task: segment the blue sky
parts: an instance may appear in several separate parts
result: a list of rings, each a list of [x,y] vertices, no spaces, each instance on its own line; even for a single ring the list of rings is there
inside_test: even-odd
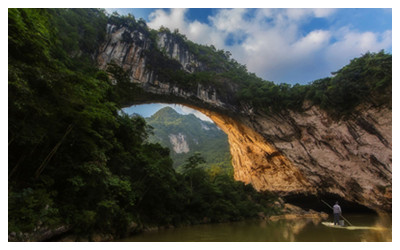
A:
[[[281,9],[272,9],[260,8],[242,9],[192,8],[186,9],[176,8],[172,9],[138,8],[136,9],[107,9],[108,12],[116,11],[122,14],[132,13],[137,19],[142,18],[146,20],[150,28],[157,29],[162,25],[173,30],[177,28],[191,40],[201,44],[215,45],[217,49],[229,50],[238,62],[246,65],[249,71],[255,73],[264,79],[279,83],[284,82],[292,84],[298,83],[304,84],[323,77],[330,76],[330,72],[336,71],[348,63],[352,59],[368,52],[377,52],[383,50],[392,53],[392,9],[366,8],[362,9],[346,8],[332,9],[328,8],[318,9],[299,9],[295,8]]]
[[[204,121],[213,122],[211,119],[202,113],[196,110],[192,109],[188,107],[177,104],[176,104],[154,103],[152,104],[148,104],[136,105],[129,107],[123,109],[123,113],[124,112],[131,115],[131,114],[135,113],[140,115],[144,117],[149,117],[153,115],[155,113],[162,108],[166,107],[170,107],[174,109],[179,113],[185,115],[192,114]]]

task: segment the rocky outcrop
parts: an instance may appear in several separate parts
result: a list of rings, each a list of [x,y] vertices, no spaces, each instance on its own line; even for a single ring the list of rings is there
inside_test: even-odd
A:
[[[138,31],[131,32],[126,27],[118,28],[114,25],[107,24],[107,34],[108,34],[106,42],[99,48],[99,53],[97,57],[99,67],[105,69],[107,65],[112,61],[116,63],[129,73],[131,80],[135,82],[152,82],[154,78],[153,72],[146,69],[146,59],[144,53],[144,51],[150,47],[150,39]]]
[[[178,135],[172,134],[169,135],[170,142],[173,147],[174,152],[178,154],[183,153],[188,153],[190,150],[184,134],[180,133],[176,134]]]
[[[148,48],[150,40],[138,32],[130,32],[124,28],[118,29],[114,26],[108,25],[108,39],[99,51],[98,61],[101,68],[105,68],[108,62],[114,61],[129,73],[132,81],[139,83],[146,92],[154,94],[151,101],[163,100],[166,95],[169,101],[183,104],[198,110],[209,116],[228,136],[236,180],[252,184],[257,190],[267,190],[284,195],[308,194],[317,196],[333,194],[349,201],[364,205],[375,210],[391,211],[392,155],[392,112],[390,108],[364,105],[359,106],[350,118],[343,120],[332,119],[324,110],[304,103],[304,111],[300,112],[289,111],[266,114],[255,112],[249,105],[232,103],[219,96],[213,87],[198,85],[190,90],[186,90],[167,82],[161,82],[153,72],[146,65],[146,58],[143,52]],[[166,35],[159,34],[158,47],[169,57],[179,62],[184,70],[191,72],[203,66],[183,46]]]
[[[186,46],[174,38],[171,34],[165,33],[159,33],[157,40],[157,46],[160,50],[164,52],[167,57],[177,60],[181,64],[183,69],[188,72],[192,73],[196,71],[197,69],[202,68],[202,63],[191,53],[189,51]]]
[[[105,43],[100,48],[97,58],[100,68],[106,68],[107,64],[113,61],[119,65],[125,70],[129,72],[131,80],[142,83],[149,83],[153,84],[157,81],[157,77],[146,65],[146,56],[144,52],[151,48],[151,40],[142,33],[138,31],[131,31],[125,27],[118,28],[117,26],[108,24],[107,27],[107,33],[108,35]],[[171,34],[165,33],[159,33],[157,40],[157,47],[165,56],[178,61],[182,65],[182,69],[190,73],[192,73],[203,66],[188,49],[182,44],[177,41]]]
[[[101,69],[105,69],[109,63],[113,62],[122,67],[129,75],[132,82],[140,84],[146,92],[161,95],[171,95],[185,99],[193,98],[194,97],[210,105],[226,109],[232,109],[233,107],[225,102],[221,101],[217,96],[217,92],[214,88],[198,84],[196,89],[193,91],[184,90],[178,86],[165,82],[160,81],[155,73],[148,67],[145,53],[151,46],[151,40],[138,31],[130,31],[124,27],[118,28],[117,26],[108,24],[107,29],[107,37],[105,42],[99,49],[97,57],[98,64]],[[158,33],[157,45],[159,50],[164,52],[164,55],[179,62],[184,70],[188,72],[193,72],[198,69],[202,69],[202,64],[188,50],[185,46],[177,41],[170,34],[162,33]]]
[[[47,241],[59,236],[71,230],[71,226],[62,225],[57,227],[51,228],[44,226],[43,227],[39,226],[36,227],[33,232],[25,233],[20,232],[18,233],[13,232],[9,233],[8,237],[8,241],[11,242],[17,241],[22,242],[20,241],[29,242],[34,242]]]

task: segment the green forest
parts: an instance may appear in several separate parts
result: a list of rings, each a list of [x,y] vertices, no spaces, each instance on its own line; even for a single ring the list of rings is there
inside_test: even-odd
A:
[[[277,198],[270,194],[257,192],[250,186],[234,180],[231,172],[215,168],[206,171],[198,166],[205,160],[199,155],[194,155],[186,160],[183,173],[177,173],[173,168],[169,150],[158,144],[147,142],[150,130],[144,119],[139,117],[131,117],[120,113],[123,102],[141,91],[129,82],[126,73],[115,65],[110,65],[108,71],[99,70],[93,56],[105,38],[107,22],[141,30],[155,41],[157,32],[170,32],[150,30],[143,20],[136,20],[131,16],[106,15],[103,10],[93,9],[8,9],[8,230],[15,241],[38,240],[41,233],[64,226],[67,232],[89,240],[93,233],[106,233],[118,238],[137,232],[147,226],[184,225],[197,223],[230,221],[256,217],[260,211],[268,215],[280,212],[272,205]],[[151,66],[160,77],[189,88],[198,83],[210,84],[216,87],[220,94],[232,102],[246,101],[262,112],[268,112],[298,107],[306,99],[340,116],[348,114],[355,106],[364,101],[372,102],[378,105],[391,105],[387,89],[391,87],[391,55],[383,52],[366,54],[334,73],[333,77],[317,80],[308,85],[276,84],[260,79],[230,57],[230,53],[218,50],[213,46],[196,45],[177,32],[172,32],[175,36],[188,46],[208,67],[190,75],[182,70],[153,45],[146,53]],[[223,85],[226,80],[238,84],[240,90],[233,96],[224,90]],[[111,84],[110,73],[117,81],[117,85]]]
[[[197,166],[204,160],[201,156],[195,155],[187,160],[185,172],[181,174],[174,171],[168,149],[146,141],[150,131],[143,118],[119,114],[121,94],[126,93],[111,84],[106,72],[98,70],[91,56],[96,47],[104,39],[107,17],[102,11],[86,9],[9,9],[8,18],[9,27],[8,94],[8,227],[15,240],[36,240],[40,237],[39,233],[64,226],[71,233],[86,239],[96,232],[112,234],[116,239],[138,231],[147,226],[172,225],[176,226],[196,223],[229,221],[258,216],[258,212],[277,213],[271,206],[275,198],[268,194],[257,192],[249,185],[234,181],[232,173],[215,169],[209,172]],[[120,73],[119,84],[127,83],[123,73],[115,69],[114,74]]]

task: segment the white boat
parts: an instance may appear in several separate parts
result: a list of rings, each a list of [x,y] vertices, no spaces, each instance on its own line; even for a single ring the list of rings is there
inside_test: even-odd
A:
[[[380,227],[376,227],[360,226],[350,226],[334,225],[334,223],[332,222],[322,222],[323,225],[328,227],[340,229],[355,230],[387,230],[387,228]]]

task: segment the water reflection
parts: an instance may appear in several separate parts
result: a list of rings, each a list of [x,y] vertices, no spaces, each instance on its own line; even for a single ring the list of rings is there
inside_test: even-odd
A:
[[[391,214],[382,214],[376,218],[374,226],[375,227],[380,229],[382,230],[366,230],[364,231],[362,236],[361,237],[361,241],[368,242],[391,242],[392,240],[392,218]]]
[[[307,231],[314,228],[319,226],[323,219],[321,218],[294,218],[292,219],[283,219],[276,221],[264,221],[260,222],[260,228],[262,228],[267,232],[273,232],[267,240],[264,234],[263,240],[260,239],[259,241],[271,241],[286,242],[290,242],[303,241],[301,237],[305,236],[298,237],[303,231]],[[315,241],[314,239],[309,241]]]
[[[392,241],[392,224],[391,215],[383,215],[379,216],[371,215],[349,215],[345,217],[355,225],[373,227],[386,228],[383,230],[351,230],[332,228],[321,225],[322,219],[316,218],[311,218],[271,221],[246,221],[230,223],[200,225],[148,232],[121,240],[124,241],[161,242],[199,242],[203,241],[210,242],[314,242],[318,241],[323,242],[356,242],[367,241],[371,242]]]
[[[284,221],[285,226],[283,229],[283,234],[285,238],[285,241],[295,242],[300,240],[295,237],[300,234],[307,226],[309,223],[313,226],[317,226],[322,220],[322,218],[307,218],[305,219],[299,219]]]

